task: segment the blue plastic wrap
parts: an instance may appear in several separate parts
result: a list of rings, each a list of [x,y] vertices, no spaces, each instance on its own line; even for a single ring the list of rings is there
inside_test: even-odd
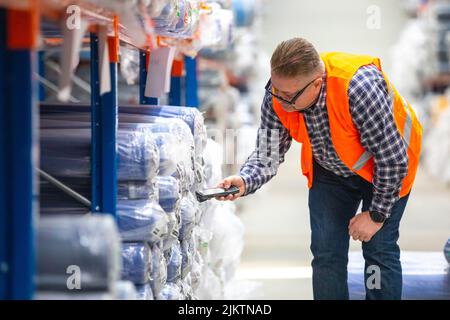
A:
[[[175,4],[172,2],[165,6],[160,15],[153,18],[155,25],[155,31],[160,35],[175,38],[183,38],[192,37],[198,26],[199,18],[199,2],[196,0],[177,0]]]
[[[237,26],[240,27],[246,27],[251,26],[254,20],[255,14],[256,5],[255,0],[234,0],[232,1],[236,27]]]
[[[136,300],[137,298],[137,293],[135,285],[130,281],[117,281],[115,285],[115,297],[113,297],[117,300]]]
[[[195,225],[196,219],[197,210],[199,209],[197,200],[193,197],[190,192],[188,195],[182,198],[181,203],[181,221],[179,237],[180,240],[184,240],[190,238],[192,234],[193,229]]]
[[[155,297],[158,296],[167,280],[167,262],[161,249],[159,244],[154,244],[152,247],[152,266],[151,279],[150,283]]]
[[[167,283],[162,290],[158,298],[161,300],[184,300],[185,297],[184,297],[182,293],[181,288],[178,284],[172,283]]]
[[[159,201],[159,191],[154,179],[146,181],[122,181],[118,183],[118,200],[135,200],[142,199],[153,200],[157,202]]]
[[[450,278],[449,267],[444,258],[441,252],[402,252],[401,257],[403,280],[402,300],[450,300]],[[350,299],[360,300],[365,299],[364,273],[364,260],[360,252],[351,252],[349,255],[348,279]]]
[[[120,200],[137,200],[142,199],[159,201],[159,192],[154,179],[147,181],[119,181],[117,188],[118,188],[117,197]],[[40,191],[41,207],[49,207],[53,208],[64,207],[72,207],[71,203],[76,201],[46,181],[46,180],[40,179]],[[91,182],[89,178],[59,178],[58,180],[78,193],[89,199],[91,198]],[[73,207],[80,207],[77,202]]]
[[[446,244],[444,248],[444,255],[448,263],[450,263],[450,239],[449,239]]]
[[[167,265],[167,282],[170,283],[175,283],[181,279],[181,273],[182,259],[181,246],[179,241],[177,241],[171,248],[168,254]]]
[[[152,289],[150,284],[146,284],[142,285],[136,285],[137,295],[137,300],[154,300],[154,297]]]
[[[121,236],[123,241],[140,241],[152,243],[158,242],[168,234],[168,219],[167,215],[161,207],[155,202],[144,200],[119,200],[117,204],[117,220]]]
[[[48,290],[69,291],[68,284],[69,277],[78,273],[80,277],[80,291],[111,291],[120,274],[120,239],[114,219],[108,215],[99,215],[92,216],[71,216],[65,215],[45,217],[41,216],[39,220],[37,232],[37,270],[36,285],[39,290]],[[73,285],[77,285],[75,280]]]
[[[44,129],[40,131],[41,155],[41,166],[44,171],[56,177],[73,177],[86,178],[90,177],[90,156],[91,152],[90,129]],[[118,132],[117,137],[117,159],[118,167],[117,174],[119,180],[148,180],[155,177],[158,173],[159,161],[159,153],[155,143],[152,137],[141,132],[135,132],[123,130]]]
[[[173,212],[179,207],[181,198],[181,193],[179,181],[173,177],[167,176],[158,176],[154,179],[158,188],[159,194],[159,203],[163,209],[167,212]]]
[[[139,285],[145,284],[150,282],[152,261],[151,250],[147,243],[122,243],[122,261],[123,263],[121,273],[121,280],[127,280]]]
[[[207,140],[206,129],[204,123],[204,118],[198,109],[194,108],[171,106],[124,106],[119,108],[119,121],[121,121],[124,117],[132,115],[146,115],[165,118],[175,118],[183,120],[189,127],[194,138],[195,150],[196,156],[201,156]]]

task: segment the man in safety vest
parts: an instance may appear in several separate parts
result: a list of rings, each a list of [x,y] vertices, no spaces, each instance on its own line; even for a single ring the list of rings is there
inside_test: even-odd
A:
[[[347,270],[349,242],[350,237],[361,241],[365,263],[365,271],[379,270],[379,286],[367,285],[372,272],[365,272],[366,299],[400,299],[402,290],[402,273],[400,261],[400,249],[397,243],[399,236],[399,226],[416,174],[420,155],[422,128],[411,106],[396,90],[383,72],[379,59],[375,57],[337,52],[318,54],[312,44],[301,38],[294,38],[278,45],[271,58],[271,77],[266,86],[266,92],[261,109],[261,119],[256,150],[249,156],[238,175],[227,177],[218,185],[227,188],[235,184],[241,191],[237,194],[219,198],[219,200],[233,200],[253,193],[274,176],[293,139],[302,144],[301,157],[301,170],[308,180],[310,219],[312,234],[311,241],[314,299],[348,299]],[[362,213],[356,213],[362,200]],[[273,148],[268,154],[268,146]]]

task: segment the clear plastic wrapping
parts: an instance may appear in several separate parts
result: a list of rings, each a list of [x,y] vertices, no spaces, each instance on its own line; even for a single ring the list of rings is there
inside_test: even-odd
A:
[[[160,244],[154,244],[152,247],[152,266],[151,279],[150,284],[151,282],[151,287],[155,297],[158,297],[163,287],[167,280],[167,262],[165,258]]]
[[[191,193],[188,193],[187,196],[183,197],[181,201],[181,221],[179,239],[182,240],[188,239],[191,237],[193,229],[195,225],[196,220],[196,216],[198,208],[198,202]]]
[[[89,178],[91,167],[90,161],[91,149],[91,134],[90,129],[77,129],[73,128],[69,130],[65,129],[43,129],[40,131],[41,157],[40,163],[43,170],[56,177],[70,177]],[[156,145],[151,135],[146,135],[141,132],[124,131],[119,130],[117,137],[117,175],[119,180],[148,180],[153,178],[158,174],[159,160],[159,153]]]
[[[150,180],[146,181],[120,181],[118,184],[118,196],[117,196],[119,200],[136,200],[143,199],[152,200],[158,202],[159,200],[159,193],[158,186],[156,183],[155,179]]]
[[[181,244],[182,259],[181,276],[182,279],[185,279],[187,275],[191,272],[194,258],[196,250],[195,244],[194,237],[191,237],[190,239],[182,241]]]
[[[159,16],[154,16],[155,30],[160,35],[176,38],[181,38],[192,37],[198,26],[199,20],[199,1],[195,0],[177,0],[174,6],[172,2],[170,2],[166,5]]]
[[[37,232],[37,272],[36,283],[38,290],[53,291],[51,290],[69,291],[68,285],[73,283],[68,278],[72,275],[80,274],[79,283],[81,291],[111,291],[120,274],[120,240],[117,228],[114,220],[110,215],[98,215],[90,216],[73,216],[63,215],[46,217],[40,216]],[[77,282],[74,277],[73,285],[77,286]]]
[[[168,253],[167,262],[167,282],[170,283],[174,283],[178,282],[181,278],[182,257],[181,246],[179,241],[177,241],[171,248]]]
[[[120,200],[117,204],[117,219],[120,233],[123,241],[140,241],[154,243],[161,241],[168,233],[168,219],[167,215],[158,203],[146,200]]]
[[[156,176],[155,181],[159,191],[159,203],[162,208],[167,212],[172,212],[176,211],[179,207],[181,198],[181,194],[180,185],[179,181],[173,177],[167,176]]]
[[[156,117],[146,117],[146,119],[141,119],[144,117],[129,117],[122,117],[121,128],[129,128],[133,131],[140,131],[146,134],[150,134],[155,139],[160,151],[160,163],[159,174],[163,176],[172,175],[175,171],[177,165],[182,164],[188,170],[194,170],[195,160],[195,148],[193,136],[186,123],[179,119],[175,119]],[[139,121],[139,123],[125,123],[125,121],[133,121]],[[148,123],[141,123],[146,121]]]
[[[184,300],[184,297],[182,293],[180,285],[175,283],[166,283],[159,296],[160,301],[161,300]]]
[[[135,107],[130,106],[126,107],[121,107],[119,111],[119,121],[121,122],[126,121],[127,117],[132,117],[132,115],[146,115],[156,117],[181,119],[188,125],[194,138],[195,150],[196,157],[200,159],[206,144],[207,138],[203,115],[202,115],[197,108],[170,106],[141,106]],[[146,121],[145,118],[141,121]],[[139,117],[135,119],[140,119]]]
[[[151,273],[152,261],[151,250],[148,244],[144,243],[122,243],[122,262],[121,279],[130,281],[137,285],[142,285],[147,283],[150,281]]]
[[[120,48],[120,70],[123,77],[128,85],[136,84],[139,78],[139,51],[132,48],[128,48],[124,46]]]
[[[176,211],[168,212],[166,212],[168,216],[169,220],[168,229],[168,234],[163,240],[163,251],[169,250],[175,243],[177,241],[178,241],[179,236],[180,222],[181,218],[180,217],[180,213],[181,209],[178,208]]]
[[[137,298],[137,293],[135,285],[130,281],[117,281],[115,287],[115,294],[114,298],[117,300],[136,300]]]
[[[150,284],[144,284],[142,285],[136,285],[137,295],[137,300],[154,300],[154,295]]]

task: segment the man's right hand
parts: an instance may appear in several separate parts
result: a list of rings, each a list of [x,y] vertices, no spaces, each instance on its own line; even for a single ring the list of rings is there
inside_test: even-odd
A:
[[[242,196],[245,192],[245,183],[242,177],[237,175],[233,175],[226,178],[216,186],[227,189],[231,187],[231,186],[235,186],[239,188],[239,193],[233,195],[229,195],[225,197],[216,197],[217,200],[222,201],[229,200],[233,201]]]

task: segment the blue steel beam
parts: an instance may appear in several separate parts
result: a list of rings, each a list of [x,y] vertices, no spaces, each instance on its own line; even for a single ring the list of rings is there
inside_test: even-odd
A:
[[[34,290],[35,258],[35,229],[37,202],[37,180],[35,170],[37,163],[37,96],[38,88],[36,83],[33,79],[33,75],[37,70],[37,55],[35,50],[31,48],[19,49],[20,48],[9,49],[7,43],[7,14],[5,10],[0,10],[0,100],[0,144],[2,149],[0,163],[0,294],[0,298],[7,299],[32,299]]]
[[[117,194],[117,151],[116,142],[118,123],[117,63],[113,62],[110,63],[111,84],[111,91],[100,96],[99,69],[98,44],[98,38],[95,33],[91,33],[90,37],[91,55],[91,128],[92,132],[91,141],[91,164],[92,212],[98,212],[107,213],[116,216]]]
[[[101,163],[100,149],[101,143],[101,131],[100,133],[101,117],[100,113],[101,103],[99,80],[99,68],[98,45],[98,36],[94,33],[90,33],[90,69],[91,91],[91,206],[91,212],[100,212],[103,205],[101,195],[101,182],[102,178],[100,169]]]
[[[111,83],[111,91],[104,94],[101,98],[101,125],[100,127],[102,140],[101,149],[101,160],[102,182],[101,195],[103,207],[101,212],[106,212],[111,214],[116,218],[117,194],[117,153],[116,140],[118,125],[118,102],[117,79],[117,63],[111,61],[110,65]]]
[[[195,58],[185,57],[185,70],[186,74],[185,81],[185,92],[186,106],[198,108],[199,106],[198,92],[197,71],[197,62]]]

